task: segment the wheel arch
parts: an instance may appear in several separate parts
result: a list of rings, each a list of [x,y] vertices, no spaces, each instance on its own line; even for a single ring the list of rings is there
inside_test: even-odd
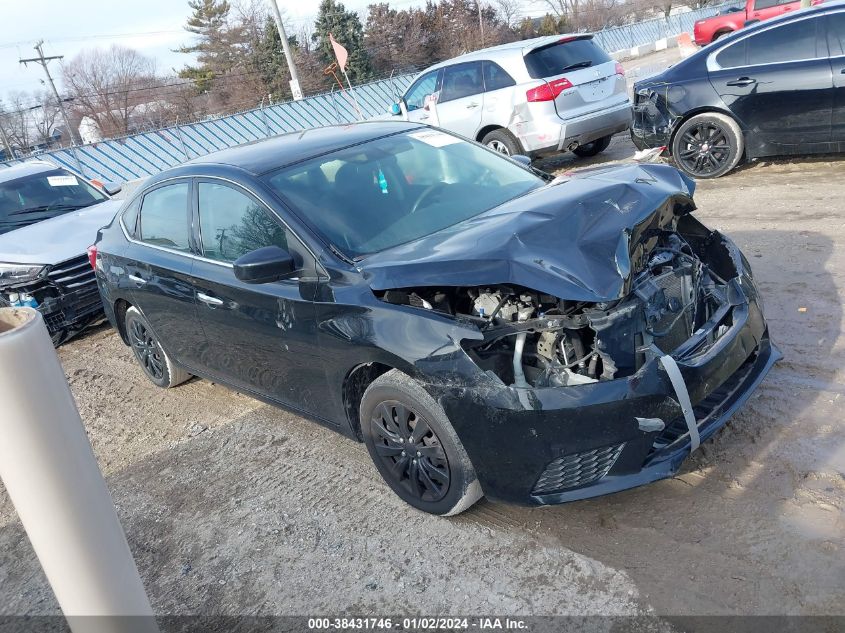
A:
[[[500,125],[495,125],[491,124],[481,128],[476,135],[475,141],[481,142],[486,135],[496,130],[503,129],[508,129],[504,126]]]
[[[715,31],[711,39],[711,43],[715,41],[725,35],[735,32],[736,29],[729,27],[721,27]]]
[[[346,375],[343,381],[342,390],[343,405],[352,434],[359,441],[363,441],[363,436],[361,431],[360,406],[363,395],[370,384],[380,376],[392,370],[398,368],[385,363],[373,361],[359,364],[351,369]]]
[[[125,324],[126,313],[133,304],[122,298],[115,300],[113,307],[116,326],[119,334],[124,344],[128,346],[129,342]]]
[[[747,144],[747,133],[741,121],[731,112],[727,108],[723,108],[715,106],[703,106],[686,111],[682,116],[673,122],[671,133],[669,137],[666,151],[668,155],[672,155],[672,147],[676,135],[681,126],[687,121],[697,115],[710,113],[723,115],[729,117],[736,122],[739,127]],[[745,153],[745,149],[743,149],[743,154]]]

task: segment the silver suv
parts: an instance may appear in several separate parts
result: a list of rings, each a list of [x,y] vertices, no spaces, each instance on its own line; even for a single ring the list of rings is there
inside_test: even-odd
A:
[[[506,44],[477,51],[434,65],[418,76],[392,111],[394,115],[405,114],[408,120],[436,125],[482,143],[495,150],[508,155],[522,154],[537,158],[569,150],[581,156],[592,156],[606,149],[613,134],[629,129],[631,114],[623,68],[594,43],[591,34],[549,36]]]

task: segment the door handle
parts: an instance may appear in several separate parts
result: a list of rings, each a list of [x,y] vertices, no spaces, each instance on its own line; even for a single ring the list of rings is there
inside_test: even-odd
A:
[[[218,307],[223,305],[224,301],[216,297],[210,296],[200,292],[198,292],[197,295],[198,300],[212,307]]]
[[[425,120],[429,119],[429,115],[423,115],[425,116],[420,116],[420,120]]]
[[[473,109],[479,107],[480,104],[476,102],[472,102],[466,106],[468,110],[469,109]]]
[[[727,86],[742,87],[750,85],[757,83],[755,79],[747,77],[740,77],[740,78],[726,83]]]
[[[139,285],[143,285],[147,283],[148,282],[141,277],[136,275],[130,274],[128,276],[129,280]]]

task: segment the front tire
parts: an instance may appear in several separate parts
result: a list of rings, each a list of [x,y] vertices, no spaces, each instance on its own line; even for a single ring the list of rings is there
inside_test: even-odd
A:
[[[572,152],[583,158],[595,156],[608,148],[611,142],[612,135],[609,135],[595,140],[589,143],[576,147]]]
[[[174,364],[172,360],[163,349],[148,323],[141,313],[133,306],[127,309],[124,320],[125,330],[136,359],[147,377],[154,384],[163,388],[172,388],[186,381],[191,378],[191,374]]]
[[[520,142],[513,134],[506,129],[502,128],[491,131],[482,138],[482,144],[495,151],[504,155],[509,156],[520,155],[524,151]]]
[[[373,381],[364,393],[360,407],[361,428],[368,451],[379,473],[395,493],[408,504],[422,511],[443,516],[453,516],[471,507],[483,494],[473,467],[465,450],[441,406],[411,377],[397,370],[392,370]]]
[[[675,165],[687,174],[696,178],[717,178],[734,169],[741,159],[744,151],[744,139],[740,128],[736,121],[729,116],[717,113],[704,113],[694,116],[682,123],[672,139],[671,152]]]

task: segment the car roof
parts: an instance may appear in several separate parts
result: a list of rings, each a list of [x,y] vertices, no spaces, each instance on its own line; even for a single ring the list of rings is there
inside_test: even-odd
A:
[[[267,139],[262,139],[202,156],[187,162],[182,166],[201,165],[225,165],[237,167],[254,175],[261,174],[332,151],[382,137],[423,127],[419,124],[402,121],[382,121],[361,122],[344,125],[327,126],[288,133]]]
[[[571,33],[545,36],[501,44],[473,51],[438,63],[426,68],[424,72],[459,63],[486,59],[493,60],[498,55],[512,56],[517,55],[521,57],[532,50],[562,41],[569,41],[577,39],[593,39],[593,33]]]
[[[20,178],[60,169],[57,165],[45,161],[37,160],[17,164],[4,168],[0,168],[0,183],[7,182]]]
[[[794,10],[772,18],[756,22],[729,34],[718,40],[720,46],[742,38],[758,31],[766,30],[776,25],[789,22],[811,14],[824,13],[845,7],[845,0],[834,0],[832,1],[819,4]],[[708,47],[703,47],[701,51],[708,50]]]

